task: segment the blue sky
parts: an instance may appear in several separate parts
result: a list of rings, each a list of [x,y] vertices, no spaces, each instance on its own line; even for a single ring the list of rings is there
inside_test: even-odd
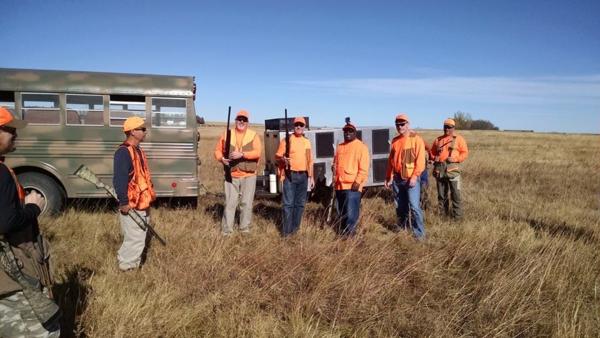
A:
[[[345,115],[359,125],[391,125],[397,112],[408,112],[413,127],[440,128],[442,120],[458,111],[469,112],[475,119],[488,119],[502,129],[532,129],[537,131],[600,132],[600,1],[481,1],[327,1],[256,0],[252,1],[86,1],[0,0],[3,16],[0,22],[1,67],[186,75],[195,75],[198,88],[196,107],[198,114],[210,121],[225,121],[227,106],[248,109],[252,122],[281,116],[286,106],[290,113],[310,116],[313,125],[341,126]]]

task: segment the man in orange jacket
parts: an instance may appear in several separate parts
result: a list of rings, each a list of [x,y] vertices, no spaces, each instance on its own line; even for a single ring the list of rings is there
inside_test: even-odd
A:
[[[392,186],[395,200],[397,219],[399,229],[407,229],[410,223],[415,238],[424,240],[425,234],[423,213],[420,204],[420,194],[421,174],[425,169],[425,147],[423,139],[413,131],[410,130],[409,119],[406,114],[400,114],[396,116],[395,123],[398,134],[392,141],[388,162],[385,184],[386,189]]]
[[[256,132],[248,128],[249,118],[249,112],[242,110],[237,113],[235,120],[235,128],[231,130],[230,146],[230,150],[229,154],[224,154],[225,147],[226,133],[222,134],[215,147],[214,154],[215,159],[221,163],[231,167],[231,182],[224,180],[225,200],[225,208],[222,220],[222,234],[226,236],[233,233],[233,229],[236,209],[240,204],[240,221],[239,228],[242,233],[249,233],[252,216],[252,211],[256,185],[258,164],[261,154],[262,144],[258,135]]]
[[[141,228],[128,214],[131,209],[135,210],[148,223],[150,206],[156,197],[146,156],[139,144],[145,140],[147,130],[144,119],[134,116],[126,119],[123,125],[123,131],[126,136],[125,142],[119,146],[114,155],[113,172],[113,183],[119,202],[119,215],[121,227],[124,238],[117,255],[120,271],[126,271],[138,268],[141,263],[141,259],[146,243],[147,231]]]
[[[463,215],[461,203],[461,186],[460,165],[468,156],[468,148],[466,142],[462,136],[455,133],[455,121],[449,118],[444,121],[444,134],[435,139],[431,148],[430,154],[434,164],[433,174],[437,181],[438,205],[440,212],[450,216],[455,219],[461,219]],[[448,193],[450,193],[452,204],[451,209],[449,204]]]
[[[333,169],[335,173],[335,182],[336,198],[341,218],[337,233],[345,237],[355,235],[360,212],[361,193],[364,185],[368,178],[370,161],[368,148],[363,142],[357,139],[356,127],[352,123],[347,123],[343,128],[344,142],[337,146],[334,160]]]
[[[311,190],[314,188],[313,171],[313,164],[310,141],[304,136],[305,120],[303,117],[296,117],[293,122],[294,128],[294,133],[289,137],[290,141],[289,154],[285,157],[286,143],[286,138],[282,139],[275,156],[280,161],[279,172],[280,177],[283,181],[282,201],[283,205],[283,217],[282,234],[284,237],[296,233],[299,229],[306,201],[308,186]]]

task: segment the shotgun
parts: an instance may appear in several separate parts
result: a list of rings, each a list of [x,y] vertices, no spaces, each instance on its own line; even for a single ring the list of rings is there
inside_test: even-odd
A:
[[[289,158],[290,154],[290,141],[288,117],[287,109],[285,109],[285,127],[286,137],[285,135],[286,146],[284,156],[285,158]],[[291,170],[289,161],[287,161],[285,167],[285,175],[288,180],[291,181]]]
[[[223,156],[228,159],[229,158],[230,150],[231,135],[230,126],[231,106],[229,106],[228,111],[226,130],[226,135],[223,152]],[[232,182],[231,170],[231,166],[226,164],[224,164],[224,172],[225,180],[230,183]]]

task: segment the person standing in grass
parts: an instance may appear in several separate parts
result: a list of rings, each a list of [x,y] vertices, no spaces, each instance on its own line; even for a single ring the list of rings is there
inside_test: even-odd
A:
[[[289,153],[287,157],[285,156],[286,148],[286,138],[282,139],[275,156],[279,163],[279,173],[280,177],[283,182],[282,201],[283,206],[282,213],[282,235],[285,237],[296,233],[299,229],[307,197],[307,189],[314,189],[313,170],[313,164],[310,141],[304,135],[306,121],[303,117],[296,117],[293,122],[294,130],[293,134],[289,137],[290,141]]]
[[[420,204],[420,193],[421,175],[425,168],[425,145],[423,139],[413,131],[410,130],[410,124],[409,117],[405,114],[398,114],[395,119],[395,124],[398,134],[392,141],[386,174],[386,179],[384,184],[386,188],[392,187],[396,206],[397,224],[397,229],[404,230],[410,226],[415,237],[420,240],[425,238],[424,219],[423,214]]]
[[[343,128],[344,142],[337,146],[334,158],[333,168],[335,175],[335,182],[334,186],[338,208],[340,215],[340,222],[337,230],[338,234],[344,237],[354,236],[356,233],[356,229],[360,214],[360,208],[362,189],[368,178],[370,161],[369,152],[367,146],[357,138],[356,126],[348,122]]]
[[[126,271],[138,268],[141,263],[141,258],[146,245],[147,231],[142,228],[128,215],[131,209],[138,213],[148,223],[150,206],[156,197],[146,156],[139,144],[144,141],[147,131],[144,119],[134,116],[126,119],[123,126],[123,131],[126,136],[125,142],[119,146],[114,155],[113,172],[113,183],[119,202],[119,218],[124,239],[117,256],[120,271]]]
[[[240,221],[239,228],[242,233],[249,233],[252,219],[252,213],[256,184],[258,164],[261,154],[262,144],[258,135],[256,132],[248,128],[249,120],[249,113],[243,109],[237,113],[235,120],[235,128],[231,130],[230,147],[230,154],[224,154],[226,133],[222,134],[215,147],[214,154],[215,159],[221,163],[231,168],[231,182],[224,180],[225,202],[225,206],[221,224],[221,229],[223,236],[232,235],[236,210],[240,205]]]
[[[48,266],[49,257],[47,243],[40,235],[37,218],[45,206],[45,199],[35,191],[26,194],[12,169],[4,164],[4,155],[13,151],[18,129],[24,128],[28,122],[15,119],[8,109],[0,106],[0,337],[60,337],[60,312],[58,306],[47,296],[52,286]]]
[[[463,215],[461,195],[461,163],[467,159],[468,155],[468,149],[466,141],[462,136],[455,133],[455,121],[449,118],[445,120],[443,126],[444,134],[436,138],[431,148],[430,153],[434,165],[433,174],[437,182],[438,204],[439,212],[451,217],[457,220],[462,219]],[[448,194],[450,194],[450,199],[449,201]]]

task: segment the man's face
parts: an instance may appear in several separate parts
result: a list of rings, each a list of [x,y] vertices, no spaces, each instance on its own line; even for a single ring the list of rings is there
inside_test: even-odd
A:
[[[447,135],[452,135],[454,131],[454,126],[446,125],[444,125],[444,134]]]
[[[301,136],[304,132],[305,126],[303,123],[299,122],[298,122],[294,124],[294,134],[298,136]]]
[[[396,120],[395,123],[396,128],[399,134],[404,135],[409,131],[409,122],[404,120]]]
[[[0,155],[3,155],[7,153],[11,152],[15,150],[15,141],[17,137],[17,133],[15,128],[9,127],[0,126]]]
[[[134,129],[131,131],[131,135],[137,140],[140,142],[143,142],[144,138],[145,139],[147,132],[145,125],[143,125],[139,127]]]
[[[238,116],[235,121],[236,127],[237,130],[242,131],[246,130],[248,123],[248,118],[247,118],[243,116]]]
[[[345,142],[349,142],[355,140],[356,138],[356,132],[354,129],[350,128],[345,128],[347,129],[343,129],[344,138]]]

